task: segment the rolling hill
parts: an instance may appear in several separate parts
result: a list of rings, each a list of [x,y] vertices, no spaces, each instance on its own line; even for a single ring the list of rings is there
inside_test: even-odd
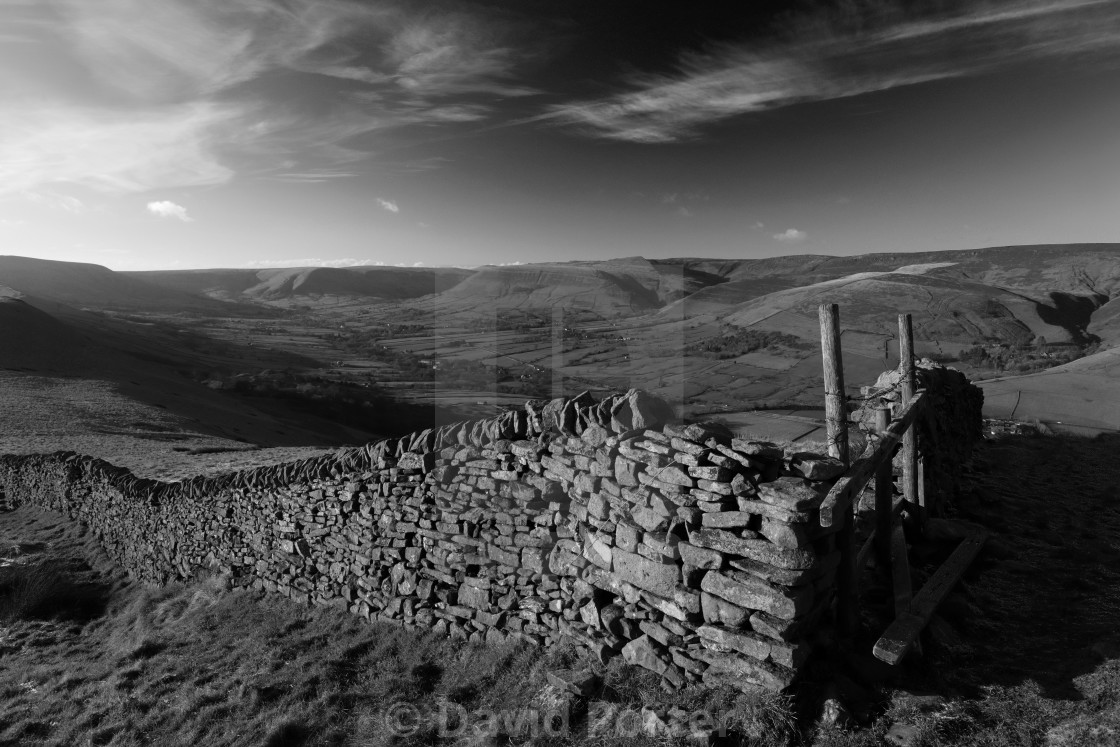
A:
[[[230,269],[130,272],[122,274],[150,284],[189,294],[230,301],[278,302],[293,299],[345,298],[387,300],[411,299],[445,291],[472,274],[471,270],[456,268],[410,268],[371,266],[341,268],[317,267],[264,269]]]
[[[100,265],[39,259],[8,255],[0,257],[0,284],[44,302],[54,302],[72,307],[105,310],[136,310],[172,313],[183,312],[227,314],[231,313],[228,305],[184,291],[166,288],[132,276],[128,273],[116,272]],[[241,309],[242,312],[254,313],[253,309]]]

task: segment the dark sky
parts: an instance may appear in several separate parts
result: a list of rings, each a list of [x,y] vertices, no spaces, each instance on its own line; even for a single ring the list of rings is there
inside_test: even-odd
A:
[[[1062,242],[1120,241],[1120,2],[988,0],[685,3],[529,0],[446,2],[343,0],[0,0],[0,253],[94,262],[121,269],[330,264],[482,264],[631,256],[759,257],[787,253],[849,254]]]

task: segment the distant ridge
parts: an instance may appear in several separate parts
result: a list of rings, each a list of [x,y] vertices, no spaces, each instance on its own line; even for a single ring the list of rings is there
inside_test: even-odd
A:
[[[296,298],[345,297],[391,300],[405,300],[443,292],[472,274],[472,270],[456,268],[409,268],[374,266],[345,267],[347,268],[313,267],[261,269],[223,269],[129,272],[121,274],[152,284],[181,292],[225,300],[269,302]]]
[[[75,307],[94,307],[100,309],[144,310],[174,312],[183,310],[220,312],[222,307],[212,300],[179,291],[172,291],[96,264],[67,262],[7,255],[0,257],[0,284],[41,300],[64,304]]]

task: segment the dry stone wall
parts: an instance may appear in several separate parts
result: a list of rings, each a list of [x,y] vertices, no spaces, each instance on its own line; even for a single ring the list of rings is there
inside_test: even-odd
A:
[[[931,505],[944,506],[959,492],[962,467],[970,458],[974,447],[983,437],[983,390],[972,384],[961,371],[921,358],[915,369],[918,388],[925,392],[927,404],[916,423],[919,456],[924,460],[925,493]],[[874,410],[879,407],[898,407],[901,403],[901,374],[897,369],[882,373],[874,385],[864,388],[864,406],[853,415],[861,429],[871,432],[874,428]]]
[[[112,557],[137,578],[157,584],[219,571],[234,585],[280,593],[300,603],[335,606],[371,620],[400,621],[473,643],[520,639],[544,646],[572,638],[604,659],[616,655],[658,673],[667,689],[695,681],[777,691],[789,686],[808,659],[833,599],[839,526],[820,528],[817,507],[843,466],[827,456],[787,452],[771,443],[739,440],[715,424],[674,425],[670,407],[644,392],[632,391],[596,403],[589,395],[528,404],[493,419],[450,425],[320,458],[170,484],[142,479],[98,459],[71,453],[0,457],[0,488],[8,505],[35,504],[56,510],[89,525]]]

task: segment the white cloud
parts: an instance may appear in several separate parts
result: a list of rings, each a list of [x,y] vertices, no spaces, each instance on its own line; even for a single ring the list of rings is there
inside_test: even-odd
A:
[[[964,5],[968,9],[954,18],[907,18],[900,8],[893,22],[875,22],[872,13],[847,20],[858,32],[827,16],[805,18],[795,40],[783,43],[715,46],[703,53],[682,54],[676,73],[632,76],[624,92],[597,99],[557,105],[536,119],[572,127],[586,135],[639,143],[664,143],[694,138],[703,125],[742,114],[809,101],[841,98],[939,79],[982,73],[1015,62],[1113,49],[1120,45],[1120,4],[1106,0],[1042,3],[1031,0],[1005,0],[995,3]],[[881,9],[881,2],[867,5],[873,10]]]
[[[15,219],[0,218],[0,227],[16,227],[24,224],[24,221]]]
[[[146,208],[149,212],[160,217],[173,218],[186,222],[192,221],[187,212],[187,209],[183,206],[168,200],[147,202]]]
[[[395,202],[376,197],[376,201],[380,207],[387,211],[394,213],[400,213],[399,206]]]
[[[773,235],[773,238],[779,241],[790,243],[798,243],[804,240],[807,236],[806,232],[794,228],[790,228],[781,233]]]

